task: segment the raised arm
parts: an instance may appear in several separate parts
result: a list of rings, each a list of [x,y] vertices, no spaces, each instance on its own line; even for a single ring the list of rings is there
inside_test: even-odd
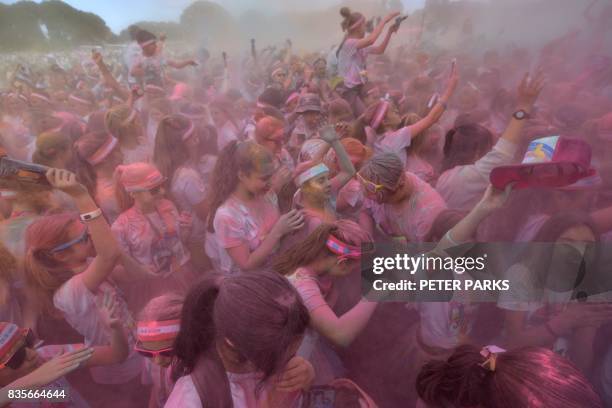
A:
[[[378,55],[384,53],[389,43],[391,36],[398,31],[400,25],[394,24],[390,26],[389,27],[385,36],[382,43],[376,46],[371,48],[369,51],[370,54]]]
[[[339,163],[340,171],[331,181],[332,190],[337,193],[345,185],[355,176],[356,171],[343,145],[342,145],[334,127],[327,125],[320,132],[320,137],[330,145],[334,150]]]
[[[110,86],[121,98],[127,100],[129,96],[129,90],[119,84],[110,71],[104,62],[102,55],[96,51],[92,51],[92,59],[96,64],[106,84]]]
[[[438,101],[425,117],[412,125],[409,126],[410,133],[409,133],[412,138],[423,132],[435,124],[441,117],[447,108],[447,105],[457,86],[459,78],[458,71],[455,65],[453,65],[451,75],[445,91]]]
[[[120,256],[120,251],[116,241],[106,220],[102,215],[100,210],[83,185],[76,181],[76,176],[72,173],[66,170],[53,168],[48,170],[46,176],[52,186],[70,195],[73,199],[80,214],[92,214],[92,218],[86,222],[89,234],[96,252],[95,258],[81,275],[85,285],[90,291],[95,292],[99,286],[111,273]]]
[[[395,12],[388,15],[383,19],[381,21],[374,29],[371,33],[358,41],[356,45],[356,49],[361,49],[373,45],[381,34],[384,27],[387,23],[400,14],[399,12]]]

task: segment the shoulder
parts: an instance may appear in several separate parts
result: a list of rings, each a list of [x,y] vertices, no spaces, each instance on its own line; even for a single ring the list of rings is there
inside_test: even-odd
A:
[[[166,408],[201,408],[202,404],[198,393],[192,378],[191,375],[187,375],[178,379],[174,386],[170,395],[165,405]]]

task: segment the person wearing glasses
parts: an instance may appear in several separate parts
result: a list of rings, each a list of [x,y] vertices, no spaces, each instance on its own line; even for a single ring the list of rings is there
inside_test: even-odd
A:
[[[395,153],[384,153],[376,155],[363,166],[357,174],[357,178],[361,183],[366,195],[363,211],[360,218],[361,223],[371,234],[375,231],[387,237],[414,243],[423,242],[433,223],[438,214],[446,208],[446,204],[436,190],[417,176],[409,172],[405,172],[403,163]]]
[[[121,323],[117,316],[117,301],[107,293],[98,310],[99,315],[105,326],[111,332],[109,345],[89,347],[83,344],[43,345],[43,341],[37,341],[33,331],[8,322],[0,322],[0,386],[4,387],[0,393],[0,407],[4,403],[14,399],[15,390],[34,390],[39,389],[65,391],[67,397],[75,406],[84,407],[88,406],[76,390],[72,389],[64,376],[75,369],[86,367],[93,367],[119,363],[128,356],[128,342]],[[13,390],[12,399],[9,390]]]
[[[167,180],[154,165],[146,163],[136,163],[118,167],[115,174],[117,182],[116,188],[122,212],[112,226],[112,231],[124,253],[133,261],[125,266],[127,271],[143,278],[132,282],[129,299],[132,307],[138,310],[152,298],[172,289],[182,293],[186,290],[192,271],[190,254],[184,243],[190,238],[192,221],[191,217],[186,215],[180,216],[175,204],[166,198],[164,184]]]
[[[119,294],[117,288],[109,279],[122,254],[107,222],[84,186],[77,181],[74,174],[62,169],[49,169],[46,176],[51,186],[66,193],[74,200],[80,216],[69,213],[48,215],[36,219],[26,230],[26,251],[24,263],[24,271],[27,284],[36,295],[36,301],[41,305],[42,319],[46,316],[63,318],[78,332],[83,335],[86,345],[105,346],[116,341],[121,333],[126,333],[128,346],[133,347],[135,341],[133,330],[135,326],[124,299]],[[142,362],[140,356],[133,352],[114,355],[113,364],[91,369],[92,378],[97,383],[116,391],[132,389],[139,389],[139,375]],[[107,304],[112,299],[113,323],[111,328],[106,317],[98,310],[100,304]]]

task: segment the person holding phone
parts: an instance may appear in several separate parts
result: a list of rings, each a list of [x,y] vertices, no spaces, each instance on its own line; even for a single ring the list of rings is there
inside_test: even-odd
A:
[[[366,20],[362,13],[352,12],[348,7],[344,7],[339,11],[343,19],[341,26],[346,35],[344,39],[336,51],[336,56],[338,60],[338,75],[344,79],[341,91],[342,97],[350,103],[356,116],[360,115],[365,109],[363,102],[359,96],[361,88],[367,82],[366,59],[369,54],[383,54],[388,44],[391,34],[397,31],[398,26],[391,26],[383,43],[375,47],[374,44],[382,32],[385,25],[400,14],[396,12],[388,14],[366,37]]]

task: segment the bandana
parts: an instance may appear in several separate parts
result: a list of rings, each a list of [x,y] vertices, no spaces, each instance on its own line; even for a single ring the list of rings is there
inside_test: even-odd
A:
[[[69,99],[70,99],[83,104],[89,105],[92,103],[84,99],[71,94],[69,97]]]
[[[146,342],[170,340],[174,339],[179,332],[180,326],[180,320],[175,320],[138,322],[137,326],[137,337],[140,342]]]
[[[365,23],[365,17],[363,16],[361,16],[355,23],[350,26],[348,30],[350,31],[355,29],[359,27],[361,25]]]
[[[126,166],[121,165],[117,167],[116,172],[119,181],[123,186],[127,192],[137,192],[148,191],[160,185],[165,181],[165,177],[153,165],[146,163],[134,163]]]
[[[305,171],[296,177],[296,184],[301,187],[305,182],[322,174],[329,172],[329,168],[323,163],[319,163]]]
[[[87,162],[92,165],[96,165],[102,162],[113,150],[117,146],[118,141],[114,136],[109,135],[107,139],[102,146],[97,149],[88,159],[87,157]]]
[[[335,254],[341,256],[342,258],[359,259],[361,258],[361,252],[360,248],[345,243],[340,240],[333,235],[329,235],[329,236],[326,242],[326,245],[329,250]]]

